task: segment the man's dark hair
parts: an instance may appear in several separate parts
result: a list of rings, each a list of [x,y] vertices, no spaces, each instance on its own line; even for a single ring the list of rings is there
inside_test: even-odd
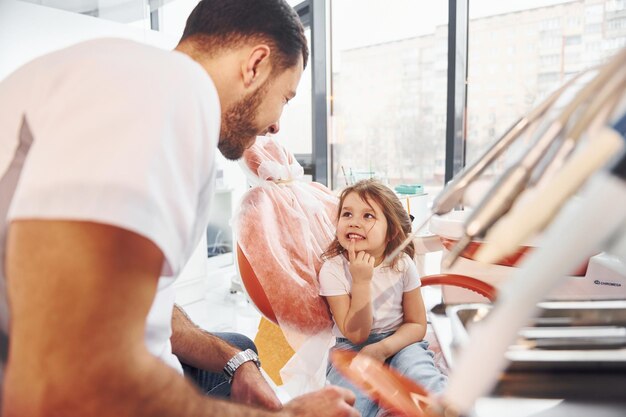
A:
[[[192,40],[202,53],[212,54],[217,52],[221,49],[235,47],[246,42],[255,41],[267,42],[278,50],[278,54],[272,54],[272,63],[279,69],[285,69],[295,65],[301,55],[306,68],[309,53],[303,27],[294,9],[283,0],[201,0],[190,14],[180,42]]]

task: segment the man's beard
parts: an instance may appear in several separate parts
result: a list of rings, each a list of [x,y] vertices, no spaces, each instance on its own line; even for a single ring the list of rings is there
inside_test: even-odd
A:
[[[261,102],[264,97],[267,90],[267,80],[259,89],[245,97],[225,111],[222,117],[222,125],[218,145],[220,151],[228,160],[236,160],[240,158],[245,150],[253,144],[257,136],[261,133],[259,128],[254,125]]]

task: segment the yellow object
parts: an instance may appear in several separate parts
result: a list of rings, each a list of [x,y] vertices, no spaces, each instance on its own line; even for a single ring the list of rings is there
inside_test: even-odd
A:
[[[280,371],[288,361],[295,353],[287,341],[280,327],[263,317],[262,317],[259,324],[258,331],[254,341],[257,347],[261,363],[263,369],[276,385],[281,386],[283,382],[280,376]]]

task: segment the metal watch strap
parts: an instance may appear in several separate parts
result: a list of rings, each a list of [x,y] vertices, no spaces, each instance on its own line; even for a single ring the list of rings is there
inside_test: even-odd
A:
[[[260,361],[257,355],[254,351],[250,349],[246,349],[246,350],[238,353],[231,358],[226,364],[223,370],[227,378],[229,383],[231,383],[235,373],[238,368],[242,365],[247,362],[252,361],[256,364],[259,369],[261,365]]]

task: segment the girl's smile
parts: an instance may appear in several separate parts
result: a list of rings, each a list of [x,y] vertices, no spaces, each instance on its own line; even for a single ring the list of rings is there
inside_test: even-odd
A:
[[[347,195],[343,202],[337,226],[337,237],[340,244],[343,248],[347,250],[351,240],[355,241],[355,251],[359,252],[364,251],[376,258],[377,264],[382,260],[387,244],[387,221],[380,205],[370,199],[366,201],[362,200],[357,193],[354,192]]]
[[[365,239],[366,237],[356,233],[348,233],[348,239]]]

